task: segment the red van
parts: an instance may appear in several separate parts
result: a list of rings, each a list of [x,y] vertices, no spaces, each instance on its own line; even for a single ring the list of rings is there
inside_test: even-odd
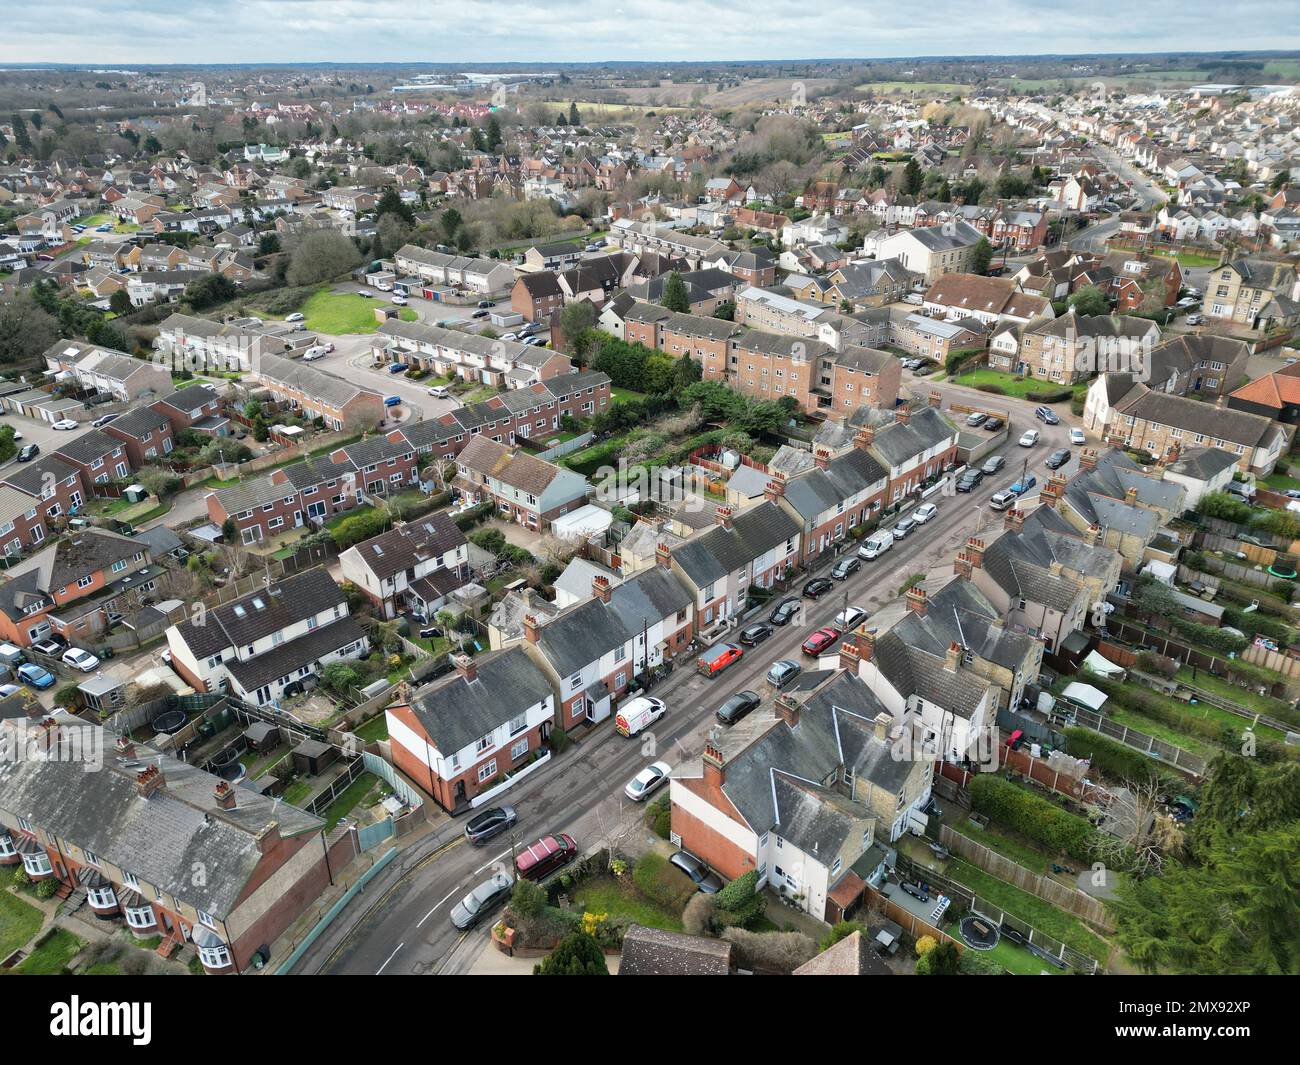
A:
[[[697,659],[697,671],[706,677],[714,677],[743,656],[743,649],[734,644],[721,644],[711,649]]]
[[[535,881],[542,880],[574,859],[578,852],[576,843],[571,836],[561,833],[540,839],[521,850],[516,856],[515,863],[519,877]]]

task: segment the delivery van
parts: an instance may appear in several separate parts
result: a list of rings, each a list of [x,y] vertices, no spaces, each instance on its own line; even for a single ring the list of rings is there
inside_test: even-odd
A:
[[[866,538],[858,551],[858,556],[864,560],[873,560],[891,548],[894,542],[894,537],[892,532],[888,530],[881,530]]]
[[[628,737],[636,735],[665,714],[666,706],[663,701],[657,698],[644,696],[632,699],[620,708],[615,717],[615,730],[621,735]]]
[[[707,651],[697,659],[697,671],[706,677],[711,678],[719,674],[734,662],[739,660],[743,656],[743,651],[739,646],[727,643],[715,646]]]

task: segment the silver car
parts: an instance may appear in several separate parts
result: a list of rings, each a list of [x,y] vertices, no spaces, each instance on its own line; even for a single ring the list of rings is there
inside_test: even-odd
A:
[[[471,928],[475,925],[494,908],[508,897],[513,887],[513,878],[504,872],[498,872],[467,894],[451,911],[451,921],[456,928],[463,930]]]

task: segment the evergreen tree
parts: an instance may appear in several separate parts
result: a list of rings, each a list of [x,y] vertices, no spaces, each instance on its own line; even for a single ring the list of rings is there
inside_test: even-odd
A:
[[[563,938],[552,953],[534,967],[534,975],[609,975],[604,955],[594,937],[584,932],[573,932]]]
[[[679,313],[688,313],[690,309],[690,299],[685,283],[677,271],[671,271],[666,279],[661,300],[662,306],[671,311]]]

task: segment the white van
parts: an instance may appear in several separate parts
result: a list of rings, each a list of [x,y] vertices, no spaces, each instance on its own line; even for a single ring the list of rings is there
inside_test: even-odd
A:
[[[865,539],[858,552],[859,559],[868,560],[873,560],[891,548],[894,542],[894,537],[892,532],[888,530],[880,530]]]
[[[626,737],[634,736],[664,715],[666,707],[663,701],[654,697],[642,696],[631,700],[617,712],[615,719],[615,731]]]
[[[323,358],[329,353],[329,349],[322,345],[309,347],[302,356],[303,361],[314,361]]]

